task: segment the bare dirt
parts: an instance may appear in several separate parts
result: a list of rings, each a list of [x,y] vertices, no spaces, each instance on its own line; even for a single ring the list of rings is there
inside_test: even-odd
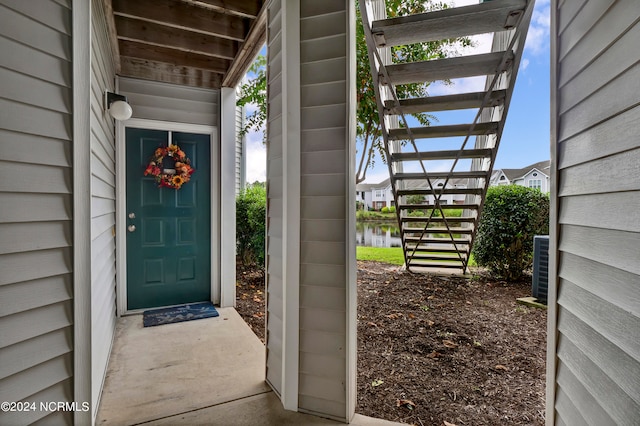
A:
[[[530,282],[510,284],[490,280],[480,272],[470,278],[456,277],[442,277],[404,272],[392,265],[374,262],[358,262],[358,413],[365,415],[414,425],[543,425],[546,342],[546,310],[516,304],[516,298],[530,295]],[[264,279],[262,273],[238,267],[237,310],[264,343]]]

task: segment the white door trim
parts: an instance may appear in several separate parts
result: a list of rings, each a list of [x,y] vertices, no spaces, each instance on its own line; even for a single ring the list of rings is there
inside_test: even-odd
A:
[[[118,316],[138,313],[143,310],[127,310],[127,291],[126,214],[126,165],[125,128],[136,128],[202,134],[210,135],[211,153],[210,163],[211,170],[211,301],[215,304],[219,303],[221,290],[220,285],[220,229],[219,225],[220,221],[220,145],[218,141],[218,128],[213,126],[180,123],[143,119],[131,119],[124,122],[116,121],[116,254],[117,274],[116,287]]]

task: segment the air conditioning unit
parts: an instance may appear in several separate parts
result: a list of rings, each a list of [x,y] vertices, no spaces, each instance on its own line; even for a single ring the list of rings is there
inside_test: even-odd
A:
[[[533,276],[532,285],[532,295],[540,302],[546,304],[547,302],[548,288],[548,276],[549,254],[549,236],[534,236]]]

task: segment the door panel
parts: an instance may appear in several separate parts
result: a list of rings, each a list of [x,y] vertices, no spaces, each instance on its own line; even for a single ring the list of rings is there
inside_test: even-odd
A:
[[[210,136],[173,132],[172,144],[178,144],[190,160],[195,171],[190,180],[177,190],[172,188],[159,188],[153,177],[142,175],[156,147],[168,145],[169,132],[163,131],[126,128],[127,161],[127,225],[136,227],[127,233],[127,297],[129,310],[211,300],[210,288],[211,284],[210,255],[211,239],[210,214],[211,197],[210,176]]]

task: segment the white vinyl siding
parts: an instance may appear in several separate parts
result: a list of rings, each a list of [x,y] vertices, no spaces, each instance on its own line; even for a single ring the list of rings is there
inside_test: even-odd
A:
[[[116,321],[116,270],[115,212],[116,194],[114,121],[104,109],[104,95],[106,90],[114,92],[115,74],[102,1],[92,0],[91,43],[92,49],[91,64],[91,257],[91,325],[92,413],[97,413],[98,404],[114,336]]]
[[[640,101],[636,83],[640,80],[640,46],[637,41],[640,34],[640,3],[636,0],[615,0],[578,2],[553,0],[551,9],[556,13],[552,28],[555,57],[554,108],[554,139],[552,146],[555,188],[551,195],[555,206],[552,221],[552,239],[557,251],[555,272],[549,283],[555,282],[554,298],[550,299],[550,332],[549,343],[547,424],[637,424],[640,413],[640,266],[640,141],[639,137]]]
[[[300,231],[300,291],[299,406],[300,410],[344,420],[348,418],[347,411],[348,387],[346,377],[349,352],[347,330],[348,314],[348,242],[353,236],[347,235],[349,183],[353,177],[349,175],[350,159],[348,129],[350,115],[349,110],[348,11],[349,1],[320,2],[312,0],[302,0],[300,8],[300,63],[301,102]]]
[[[0,401],[73,401],[73,337],[72,168],[72,23],[70,7],[53,1],[0,0],[0,48],[3,53],[0,63],[0,193],[0,343]],[[49,424],[72,424],[74,413],[33,411],[26,413],[12,412],[0,414],[0,424],[30,424],[40,421]]]
[[[267,251],[266,255],[267,281],[267,328],[266,345],[267,349],[266,378],[276,393],[282,395],[282,388],[283,302],[283,184],[282,151],[283,147],[282,124],[282,44],[281,5],[280,0],[274,0],[269,7],[268,16],[267,46],[269,51],[267,67],[268,92],[267,153]]]
[[[351,242],[354,231],[355,187],[352,165],[351,143],[355,140],[352,82],[349,77],[350,61],[350,1],[317,2],[308,0],[299,3],[274,0],[270,4],[268,18],[268,42],[267,212],[267,380],[280,396],[285,407],[347,422],[353,413],[355,392],[351,375],[355,370],[355,268],[350,259],[355,259],[355,242]]]
[[[220,97],[219,90],[202,89],[138,79],[118,77],[119,93],[126,96],[133,109],[133,118],[147,119],[172,122],[213,126],[219,127],[219,119]]]

